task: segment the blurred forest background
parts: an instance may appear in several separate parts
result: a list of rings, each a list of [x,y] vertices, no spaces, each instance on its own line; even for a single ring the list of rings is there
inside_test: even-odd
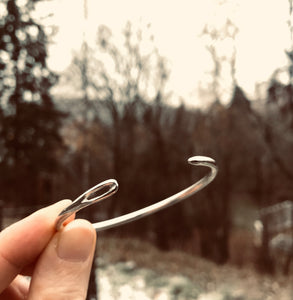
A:
[[[90,215],[96,221],[120,215],[148,205],[169,196],[194,182],[204,174],[204,170],[187,165],[186,160],[192,155],[205,155],[215,159],[219,167],[219,174],[213,183],[191,199],[147,218],[112,230],[107,233],[122,236],[131,236],[150,241],[162,250],[181,249],[194,253],[220,264],[231,262],[241,266],[254,261],[259,269],[268,270],[269,248],[263,248],[261,254],[254,248],[252,226],[259,209],[287,200],[293,200],[293,39],[286,49],[287,64],[275,70],[270,76],[270,80],[260,85],[259,97],[250,100],[236,78],[237,49],[233,43],[239,32],[237,26],[228,18],[221,28],[207,24],[202,30],[202,36],[206,41],[206,48],[213,64],[205,92],[212,100],[198,107],[179,99],[180,105],[170,104],[170,94],[166,87],[171,70],[167,59],[161,55],[144,28],[136,28],[128,21],[121,32],[122,46],[115,43],[110,28],[104,25],[97,27],[96,47],[90,47],[85,39],[79,52],[75,52],[70,65],[64,72],[58,74],[49,69],[47,64],[48,48],[58,28],[44,26],[42,18],[33,13],[41,0],[0,0],[0,198],[5,205],[5,210],[20,217],[36,209],[64,198],[74,198],[90,187],[106,179],[113,178],[119,182],[119,191],[113,198],[91,208]],[[223,104],[223,72],[227,73],[231,84],[229,103]],[[280,33],[292,36],[292,1],[288,1],[288,32]],[[66,88],[75,92],[70,95],[57,96],[51,91]],[[228,40],[232,43],[230,50],[221,54],[221,44]],[[153,46],[144,47],[147,42]]]

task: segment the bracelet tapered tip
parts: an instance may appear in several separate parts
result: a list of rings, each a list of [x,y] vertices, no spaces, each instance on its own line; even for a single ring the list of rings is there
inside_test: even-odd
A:
[[[215,166],[216,164],[215,160],[209,157],[203,156],[193,156],[188,159],[188,163],[194,165],[211,165]]]

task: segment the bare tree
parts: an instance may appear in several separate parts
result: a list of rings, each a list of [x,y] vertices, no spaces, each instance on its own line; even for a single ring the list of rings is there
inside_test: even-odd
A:
[[[236,53],[235,40],[238,33],[238,28],[230,19],[226,19],[226,21],[221,28],[207,24],[204,28],[202,32],[202,37],[206,38],[206,48],[210,54],[212,59],[213,67],[211,74],[212,81],[211,84],[214,101],[218,101],[222,98],[224,93],[227,93],[225,85],[227,85],[228,75],[226,70],[228,66],[230,74],[231,80],[231,85],[232,89],[236,86],[237,82],[236,77]]]

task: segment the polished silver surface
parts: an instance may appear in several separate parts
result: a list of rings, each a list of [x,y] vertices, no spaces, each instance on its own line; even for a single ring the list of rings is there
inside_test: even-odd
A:
[[[127,214],[107,220],[95,223],[93,225],[96,231],[100,231],[122,225],[133,221],[154,213],[158,211],[181,201],[189,197],[202,189],[210,183],[216,176],[218,169],[214,160],[208,157],[202,156],[195,156],[188,159],[188,163],[197,166],[204,166],[210,168],[210,172],[198,181],[189,187],[167,198],[149,206]],[[116,180],[110,179],[99,184],[86,192],[76,199],[72,204],[62,211],[58,217],[56,225],[57,231],[61,227],[63,223],[69,216],[87,206],[100,201],[114,194],[118,189],[118,184]],[[92,195],[106,187],[110,190],[97,197]]]
[[[117,181],[113,179],[109,179],[98,184],[85,192],[76,199],[66,208],[58,215],[56,222],[56,229],[59,230],[62,226],[65,220],[75,213],[88,206],[101,201],[111,196],[118,191],[118,185]],[[106,191],[101,194],[102,189]]]

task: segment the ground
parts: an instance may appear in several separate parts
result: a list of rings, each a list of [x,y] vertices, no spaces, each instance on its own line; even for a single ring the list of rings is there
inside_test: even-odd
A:
[[[99,299],[128,299],[137,299],[142,300],[155,299],[159,300],[178,299],[217,300],[293,300],[293,275],[286,277],[281,275],[275,276],[262,275],[256,272],[252,264],[239,268],[232,264],[220,266],[196,256],[179,251],[161,252],[151,244],[130,238],[101,237],[98,243],[97,269],[98,279]]]

